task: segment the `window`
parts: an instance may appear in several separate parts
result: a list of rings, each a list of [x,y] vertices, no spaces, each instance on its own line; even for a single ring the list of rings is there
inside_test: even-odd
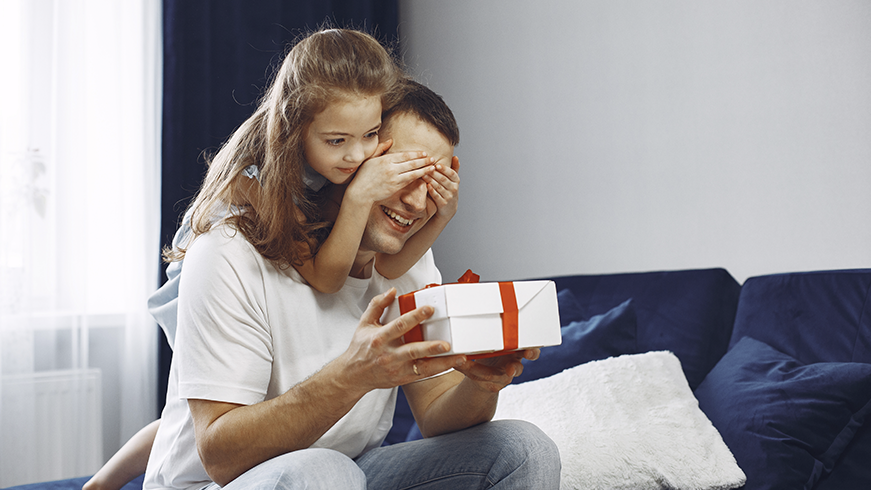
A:
[[[0,396],[0,487],[92,473],[136,431],[156,417],[156,326],[146,311],[146,298],[157,286],[159,242],[159,147],[161,55],[160,0],[9,0],[0,5],[0,65],[5,68],[0,87],[4,100],[0,121]],[[60,415],[42,410],[65,399],[70,424]]]

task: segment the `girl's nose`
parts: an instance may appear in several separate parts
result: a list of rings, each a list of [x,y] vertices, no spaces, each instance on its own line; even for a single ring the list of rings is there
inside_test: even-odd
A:
[[[365,158],[365,152],[362,143],[358,142],[350,145],[349,150],[345,157],[345,160],[352,163],[362,163]]]

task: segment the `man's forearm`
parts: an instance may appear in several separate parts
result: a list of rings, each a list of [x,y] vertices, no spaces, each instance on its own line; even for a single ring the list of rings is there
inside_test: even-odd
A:
[[[494,415],[498,400],[498,393],[485,390],[458,372],[452,372],[431,380],[426,380],[421,383],[438,380],[448,386],[440,395],[434,398],[418,410],[422,412],[417,418],[421,432],[426,438],[462,430],[489,421]],[[413,384],[403,388],[407,391],[417,388]],[[452,377],[461,377],[463,380],[451,382]]]
[[[364,394],[341,382],[340,368],[335,361],[326,365],[323,369],[278,397],[249,406],[241,406],[201,400],[189,400],[191,411],[194,417],[198,452],[206,470],[213,481],[223,486],[254,466],[284,453],[309,447],[347,413]]]
[[[523,366],[520,359],[536,360],[540,354],[539,349],[528,349],[477,361],[466,361],[457,365],[455,372],[409,385],[404,387],[409,402],[423,434],[428,437],[464,429],[491,420],[495,413],[498,401],[498,392],[510,383],[516,375],[522,374]]]

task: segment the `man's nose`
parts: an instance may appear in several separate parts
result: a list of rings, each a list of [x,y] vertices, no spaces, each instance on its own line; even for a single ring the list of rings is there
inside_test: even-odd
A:
[[[403,191],[401,201],[408,207],[410,211],[421,212],[426,211],[427,188],[426,183],[422,180],[418,179],[410,183]]]

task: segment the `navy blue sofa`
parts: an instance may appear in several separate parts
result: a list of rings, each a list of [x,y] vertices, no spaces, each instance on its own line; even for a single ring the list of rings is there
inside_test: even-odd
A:
[[[835,490],[871,488],[871,273],[871,269],[778,274],[748,278],[741,287],[724,269],[556,277],[564,344],[543,349],[540,360],[526,365],[523,375],[514,381],[521,383],[554,374],[575,365],[612,356],[668,349],[678,357],[701,408],[721,434],[747,477],[746,489],[806,489]],[[399,403],[392,440],[411,440],[421,437],[408,409]]]
[[[769,275],[750,278],[741,286],[723,269],[696,270],[555,277],[563,329],[563,345],[543,349],[541,360],[527,364],[517,383],[544,377],[581,363],[613,356],[668,349],[680,359],[686,378],[699,401],[699,405],[719,431],[747,476],[746,489],[801,488],[825,490],[871,488],[871,275],[871,270],[826,271]],[[394,444],[421,437],[401,393],[393,426],[385,444]],[[86,478],[22,486],[15,489],[79,489]],[[141,488],[141,478],[124,489]]]

